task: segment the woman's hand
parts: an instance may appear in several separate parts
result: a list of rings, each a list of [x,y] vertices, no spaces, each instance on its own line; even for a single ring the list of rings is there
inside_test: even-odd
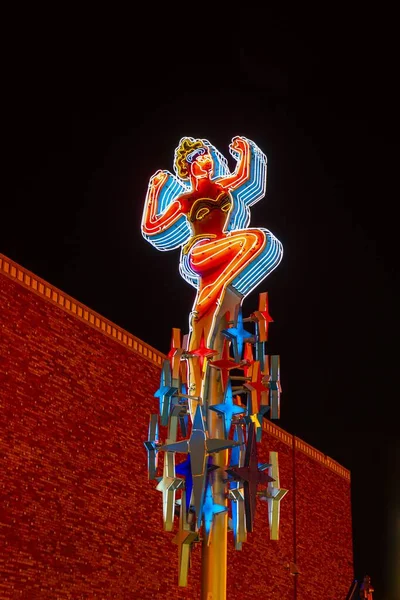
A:
[[[244,138],[240,136],[237,136],[232,139],[231,145],[230,143],[230,148],[235,151],[243,154],[249,146],[249,145],[248,141]]]
[[[160,186],[164,181],[166,177],[166,174],[161,170],[159,170],[154,173],[150,179],[150,185],[156,187]]]

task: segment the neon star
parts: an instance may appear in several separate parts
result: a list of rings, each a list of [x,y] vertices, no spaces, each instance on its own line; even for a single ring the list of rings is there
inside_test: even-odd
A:
[[[209,438],[205,428],[203,417],[202,408],[198,404],[194,419],[190,438],[182,441],[166,444],[160,447],[160,450],[165,450],[167,455],[174,452],[183,453],[189,453],[191,461],[191,471],[193,482],[193,502],[196,513],[196,526],[199,527],[202,513],[202,509],[207,475],[209,470],[206,467],[207,455],[224,450],[238,444],[232,440]]]
[[[211,485],[208,485],[204,500],[202,513],[204,525],[205,533],[206,531],[207,545],[208,545],[210,540],[210,536],[214,518],[214,515],[222,513],[227,511],[227,507],[213,502],[212,489]]]
[[[204,330],[203,330],[200,341],[200,344],[198,348],[190,351],[190,355],[196,356],[199,357],[200,367],[202,371],[203,369],[204,359],[210,356],[212,356],[218,353],[217,351],[206,347],[204,336]]]
[[[259,305],[258,310],[253,313],[252,316],[253,320],[255,320],[257,324],[257,337],[260,342],[264,342],[268,340],[268,329],[269,323],[273,322],[273,320],[269,313],[268,304],[268,293],[264,292],[259,295]]]
[[[253,335],[245,330],[243,326],[243,321],[241,308],[239,310],[236,327],[232,327],[228,329],[223,330],[222,333],[232,341],[235,358],[236,362],[240,362],[243,350],[244,340],[255,337]]]
[[[225,390],[228,381],[229,371],[240,366],[240,363],[236,362],[231,358],[229,356],[229,343],[226,338],[223,343],[223,349],[221,355],[221,359],[217,360],[210,361],[209,364],[211,367],[219,369],[221,374],[221,380],[223,389]]]
[[[243,467],[230,467],[225,471],[235,479],[243,482],[245,503],[246,525],[247,532],[252,532],[255,515],[257,490],[259,484],[267,483],[273,480],[265,471],[259,471],[257,452],[257,446],[254,422],[249,425],[247,444],[245,458]]]
[[[224,421],[224,433],[226,438],[228,437],[231,426],[233,416],[235,415],[242,414],[246,412],[246,408],[233,403],[232,389],[230,380],[229,380],[226,388],[224,398],[224,402],[219,404],[209,406],[209,409],[223,415]]]

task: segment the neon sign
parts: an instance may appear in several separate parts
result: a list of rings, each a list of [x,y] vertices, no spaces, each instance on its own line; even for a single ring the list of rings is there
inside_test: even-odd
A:
[[[222,303],[228,285],[243,298],[277,267],[281,260],[283,252],[281,243],[271,232],[263,228],[249,228],[250,208],[264,196],[266,187],[267,161],[265,154],[250,140],[244,137],[234,137],[230,145],[230,152],[236,161],[236,168],[232,174],[229,170],[227,160],[208,140],[188,137],[182,139],[175,151],[174,175],[168,171],[158,171],[151,177],[146,196],[142,222],[142,235],[159,250],[166,251],[181,247],[180,272],[184,279],[196,288],[197,292],[191,316],[190,330],[204,331],[206,344],[210,345],[210,336],[215,318]]]
[[[279,503],[287,491],[280,488],[277,453],[271,453],[273,464],[257,462],[257,443],[261,440],[263,416],[279,418],[279,357],[264,354],[270,318],[267,293],[260,294],[258,310],[244,320],[241,310],[243,299],[278,266],[282,258],[282,244],[268,229],[250,227],[250,207],[265,196],[267,167],[266,155],[252,141],[244,137],[233,137],[229,150],[237,164],[231,173],[226,159],[207,139],[181,138],[174,156],[174,174],[161,169],[151,177],[146,195],[141,228],[143,237],[161,252],[180,248],[180,272],[183,278],[197,290],[189,321],[190,331],[184,342],[179,330],[173,329],[171,348],[163,366],[159,388],[154,394],[159,400],[159,415],[151,415],[147,442],[149,479],[158,479],[157,489],[163,493],[164,530],[172,531],[174,524],[175,492],[181,493],[179,533],[173,540],[179,544],[179,585],[187,585],[188,549],[184,546],[200,540],[196,535],[203,526],[203,596],[224,600],[226,591],[226,542],[229,511],[236,549],[240,549],[253,527],[258,485],[268,485],[260,498],[268,502],[271,539],[279,539]],[[158,451],[164,451],[163,477],[156,478]],[[158,433],[158,420],[167,431],[165,443],[161,442]],[[175,463],[175,453],[188,455],[183,462]],[[253,325],[255,332],[249,331],[248,325]],[[235,380],[244,382],[239,387]]]

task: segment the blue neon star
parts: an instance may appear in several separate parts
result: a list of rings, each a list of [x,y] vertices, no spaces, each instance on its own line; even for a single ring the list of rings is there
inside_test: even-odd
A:
[[[234,404],[233,399],[232,389],[230,380],[228,380],[225,392],[224,398],[224,402],[216,405],[209,406],[210,410],[213,410],[224,415],[224,429],[225,437],[228,437],[232,421],[233,415],[244,413],[246,412],[246,408]]]
[[[244,340],[254,337],[253,334],[249,333],[244,329],[243,324],[242,310],[240,308],[238,315],[236,327],[232,327],[228,329],[221,331],[225,336],[232,340],[235,357],[236,362],[240,362],[243,350]]]

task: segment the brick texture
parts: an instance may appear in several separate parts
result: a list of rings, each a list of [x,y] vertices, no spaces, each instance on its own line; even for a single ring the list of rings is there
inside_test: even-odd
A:
[[[200,544],[194,546],[188,588],[177,587],[177,547],[170,542],[174,534],[162,530],[162,496],[147,479],[144,441],[147,437],[148,415],[158,409],[153,393],[158,386],[162,354],[36,278],[36,288],[31,285],[34,276],[0,255],[0,598],[32,600],[76,599],[129,600],[200,598]],[[267,504],[259,501],[254,529],[242,551],[235,551],[231,542],[228,553],[228,598],[283,600],[343,600],[353,578],[350,476],[341,466],[269,423],[260,449],[260,461],[267,462],[269,449],[279,451],[281,486],[290,490],[281,503],[281,540],[269,541]],[[289,563],[296,562],[300,575],[290,575]],[[332,572],[335,576],[336,590],[331,591]]]

